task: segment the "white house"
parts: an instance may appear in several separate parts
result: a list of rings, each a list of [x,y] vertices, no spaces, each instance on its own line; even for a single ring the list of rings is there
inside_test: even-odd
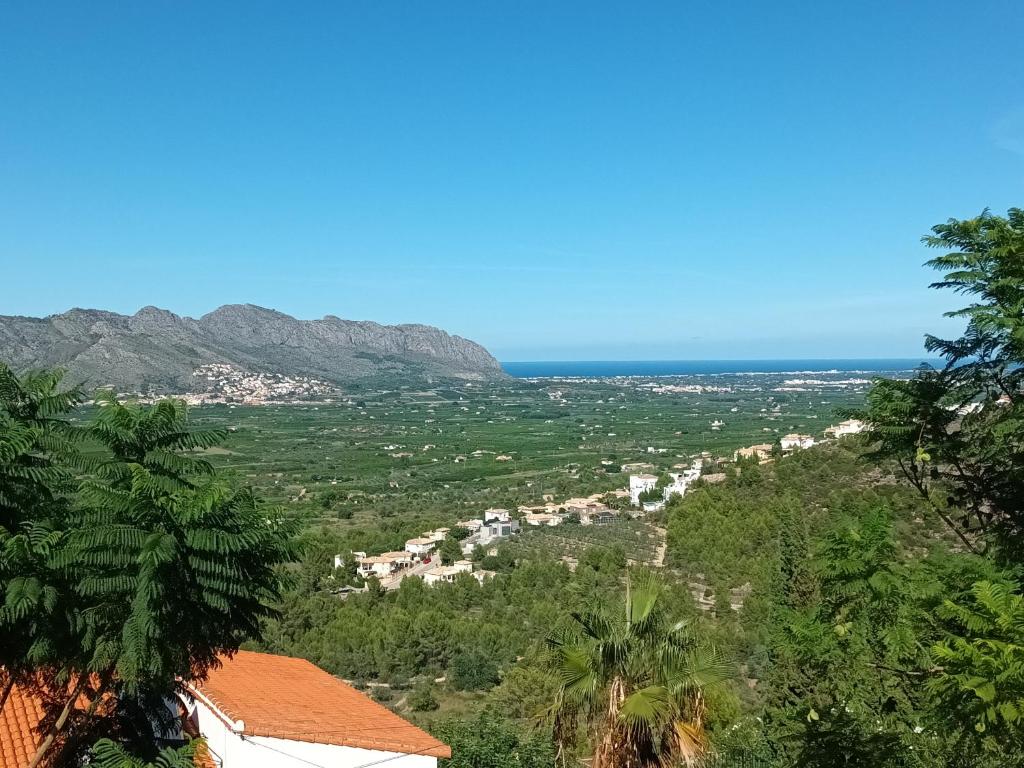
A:
[[[773,447],[771,444],[766,443],[738,449],[734,453],[734,461],[738,461],[741,459],[756,458],[760,460],[770,459]]]
[[[427,555],[436,547],[437,542],[429,538],[414,538],[406,541],[405,550],[411,554],[420,557]]]
[[[669,473],[671,481],[663,490],[663,499],[666,503],[674,495],[684,496],[688,487],[696,481],[701,475],[702,460],[698,459],[691,468],[686,469],[680,473]]]
[[[510,536],[519,531],[520,527],[519,521],[508,518],[502,520],[500,519],[487,521],[480,530],[479,543],[486,543],[496,538],[501,538]]]
[[[451,528],[443,527],[430,531],[428,531],[423,534],[423,538],[429,539],[433,541],[438,542],[445,540]]]
[[[640,494],[654,489],[658,480],[657,476],[650,474],[641,474],[637,475],[630,475],[629,480],[629,495],[632,506],[639,506],[640,502],[639,498]]]
[[[399,570],[411,567],[413,562],[412,554],[406,551],[384,552],[377,556],[363,556],[357,559],[359,573],[364,577],[375,576],[380,579],[387,578]]]
[[[780,439],[780,443],[782,450],[787,451],[810,448],[815,444],[815,439],[809,435],[791,433],[784,436]]]
[[[489,508],[483,512],[483,520],[485,523],[493,521],[507,522],[510,521],[511,517],[509,510],[502,508]]]
[[[423,579],[426,584],[432,586],[438,583],[453,583],[458,574],[463,573],[473,573],[473,562],[466,560],[460,560],[449,566],[440,566],[424,573]]]
[[[861,433],[866,429],[866,425],[862,420],[856,419],[849,419],[841,422],[837,425],[831,426],[824,430],[826,437],[831,436],[835,438]]]
[[[307,768],[311,765],[350,768],[386,764],[391,768],[436,768],[439,758],[450,758],[450,748],[362,693],[305,660],[239,650],[232,658],[222,657],[222,667],[212,670],[205,682],[188,684],[180,695],[183,712],[183,732],[206,738],[209,759],[204,762],[217,768]]]
[[[524,515],[523,521],[529,525],[537,527],[542,526],[547,526],[552,527],[560,525],[564,521],[560,515],[540,512],[534,512],[530,511]]]

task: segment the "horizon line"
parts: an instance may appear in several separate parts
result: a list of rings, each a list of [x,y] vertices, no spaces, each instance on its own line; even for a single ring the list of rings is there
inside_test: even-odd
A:
[[[818,362],[837,361],[903,361],[919,359],[923,362],[941,360],[941,357],[920,357],[913,354],[903,356],[889,356],[867,357],[860,356],[806,357],[790,356],[768,357],[688,358],[646,358],[640,359],[630,358],[580,359],[548,358],[544,359],[519,359],[515,360],[503,359],[498,359],[499,364],[542,363],[613,363],[716,362],[767,362],[790,361],[814,361]]]

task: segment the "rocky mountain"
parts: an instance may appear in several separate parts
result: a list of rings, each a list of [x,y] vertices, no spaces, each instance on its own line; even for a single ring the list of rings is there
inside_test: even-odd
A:
[[[0,359],[16,370],[58,366],[67,368],[70,379],[90,387],[111,386],[122,392],[180,393],[195,390],[202,382],[192,374],[201,366],[221,362],[247,371],[316,377],[342,386],[360,384],[369,386],[397,380],[419,382],[438,379],[486,379],[504,376],[500,365],[481,345],[430,326],[411,324],[389,326],[328,316],[318,320],[306,321],[254,305],[225,305],[195,320],[154,307],[145,307],[131,317],[101,310],[77,309],[43,318],[0,316]]]

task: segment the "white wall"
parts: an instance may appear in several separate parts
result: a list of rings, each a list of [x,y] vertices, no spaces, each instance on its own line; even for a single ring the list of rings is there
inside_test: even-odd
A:
[[[328,768],[353,768],[393,757],[385,765],[389,768],[437,768],[437,758],[423,755],[405,755],[398,753],[263,737],[241,736],[231,731],[220,718],[201,702],[197,702],[197,717],[201,734],[206,738],[211,752],[222,768],[312,768],[311,763]]]

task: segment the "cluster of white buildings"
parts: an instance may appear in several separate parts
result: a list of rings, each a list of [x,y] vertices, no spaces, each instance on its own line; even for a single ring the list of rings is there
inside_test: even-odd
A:
[[[181,397],[190,404],[234,403],[259,404],[300,399],[321,398],[337,393],[336,388],[327,382],[315,378],[267,373],[248,372],[228,364],[217,363],[200,366],[193,371],[194,381],[205,391],[184,393]]]
[[[862,433],[867,429],[867,425],[862,421],[857,419],[849,419],[824,429],[824,440],[829,440]],[[812,447],[819,442],[814,436],[800,433],[791,433],[783,436],[779,439],[779,444],[782,451],[787,453]],[[734,452],[734,460],[755,458],[763,462],[771,459],[773,445],[768,442],[739,449]]]
[[[413,575],[421,576],[426,584],[431,585],[442,582],[452,583],[458,573],[470,573],[480,582],[494,575],[491,571],[474,571],[473,563],[469,560],[462,559],[447,567],[433,560],[433,554],[439,545],[451,532],[450,528],[443,527],[424,532],[421,536],[407,540],[403,550],[370,555],[362,551],[353,552],[358,574],[365,579],[375,577],[388,588],[396,586],[404,576]],[[461,548],[464,555],[470,555],[476,546],[485,546],[497,539],[508,537],[519,531],[520,523],[512,519],[508,511],[503,509],[489,509],[479,518],[459,522],[456,526],[470,530],[470,535],[461,541]],[[339,554],[334,557],[334,567],[338,568],[344,566],[344,557]]]
[[[649,499],[641,501],[640,496],[649,493],[657,488],[659,479],[657,475],[647,473],[630,475],[628,489],[630,501],[633,507],[640,507],[645,513],[659,511],[675,495],[684,496],[689,486],[701,477],[703,462],[703,458],[696,458],[691,466],[680,472],[673,472],[667,473],[671,481],[663,487],[660,499]]]
[[[560,503],[550,501],[541,506],[522,506],[517,509],[522,516],[522,520],[526,525],[536,527],[552,527],[560,525],[571,516],[575,516],[582,525],[604,525],[614,522],[618,513],[603,502],[604,493],[596,493],[586,497],[577,497],[568,499]],[[625,495],[625,491],[613,491],[612,493]]]

